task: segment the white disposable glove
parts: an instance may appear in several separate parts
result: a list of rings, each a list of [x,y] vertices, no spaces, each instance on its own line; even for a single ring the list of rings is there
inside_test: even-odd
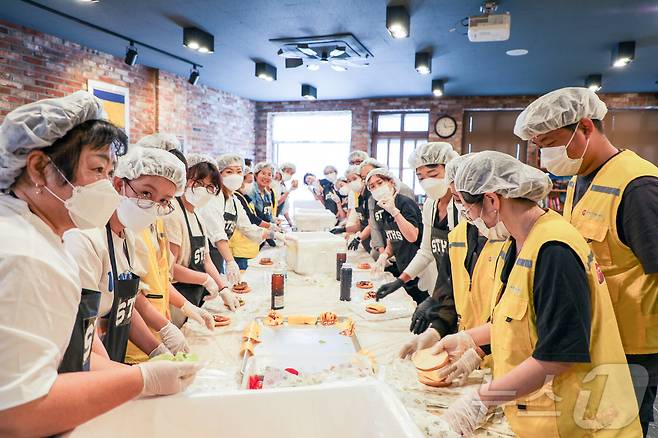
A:
[[[189,347],[186,340],[184,335],[182,333],[175,325],[169,322],[162,328],[158,332],[165,346],[169,349],[171,353],[175,355],[179,352],[189,352]]]
[[[283,242],[285,241],[285,234],[281,232],[270,231],[268,235],[268,239],[270,239]]]
[[[143,387],[141,395],[145,396],[164,395],[168,395],[175,394],[184,390],[192,383],[197,372],[200,368],[198,364],[191,362],[157,361],[149,361],[137,365],[141,372],[143,381]]]
[[[372,268],[372,274],[374,275],[378,275],[383,273],[385,269],[387,260],[388,259],[388,255],[384,252],[385,253],[381,253]]]
[[[239,283],[241,280],[241,276],[240,269],[236,261],[232,261],[227,263],[226,272],[227,278],[230,283],[235,284]]]
[[[403,346],[399,353],[399,357],[402,359],[410,358],[416,351],[431,347],[433,345],[438,342],[441,338],[439,334],[436,330],[431,327],[429,327],[426,331],[419,335],[415,336],[408,342]]]
[[[167,353],[171,354],[170,350],[162,343],[160,343],[154,350],[149,353],[149,358],[152,358],[162,354],[167,354]]]
[[[389,198],[387,199],[381,200],[377,202],[377,205],[384,209],[386,211],[393,217],[395,218],[400,213],[399,209],[395,206],[395,202],[394,198]]]
[[[219,293],[219,287],[218,285],[212,277],[208,274],[207,275],[206,273],[207,277],[204,283],[202,284],[208,292],[209,292],[210,296],[209,298],[205,297],[208,299],[213,299],[217,297]]]
[[[441,418],[447,422],[452,430],[459,435],[467,437],[472,436],[475,430],[484,424],[487,415],[488,409],[484,404],[481,399],[478,392],[474,390],[466,393],[450,406],[446,412]]]
[[[190,302],[186,301],[181,308],[182,313],[187,317],[192,319],[198,322],[199,324],[204,325],[210,330],[214,330],[214,319],[212,315],[206,310],[196,306]]]
[[[455,379],[459,380],[458,385],[461,386],[465,383],[469,375],[480,366],[482,359],[475,349],[471,348],[464,353],[462,357],[441,369],[438,373],[439,379],[451,382]]]
[[[475,350],[479,349],[471,337],[464,331],[460,331],[457,333],[446,336],[439,341],[433,348],[432,353],[436,355],[444,351],[448,353],[451,362],[456,361],[462,357],[467,350],[471,349]]]
[[[332,193],[329,194],[330,199],[334,201],[336,203],[340,203],[341,201],[339,196],[332,192]]]
[[[269,230],[272,232],[279,232],[279,233],[283,231],[281,227],[278,225],[274,223],[270,223],[270,225]]]
[[[226,306],[228,306],[231,311],[235,311],[239,306],[239,301],[237,296],[227,288],[223,288],[219,293],[219,295],[223,300]]]

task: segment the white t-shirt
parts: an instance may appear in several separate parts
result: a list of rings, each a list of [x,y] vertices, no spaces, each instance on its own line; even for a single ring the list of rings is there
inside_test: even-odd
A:
[[[254,242],[261,243],[264,229],[251,223],[241,203],[234,194],[226,201],[222,193],[218,196],[212,199],[208,204],[198,211],[199,217],[204,227],[207,229],[210,240],[214,245],[217,241],[228,240],[225,230],[225,226],[224,213],[228,213],[236,216],[236,229],[240,231],[243,235]]]
[[[61,240],[44,222],[31,212],[25,202],[4,194],[0,195],[0,411],[30,402],[46,395],[57,377],[57,370],[68,345],[80,302],[81,290],[77,265],[65,250]]]
[[[114,298],[113,293],[109,290],[111,271],[111,265],[105,228],[85,230],[72,229],[63,234],[65,248],[77,262],[79,268],[81,285],[85,288],[101,292],[101,299],[99,307],[99,317],[106,316],[110,312]],[[139,276],[144,276],[146,272],[135,254],[135,246],[144,244],[128,230],[124,230],[126,239],[120,237],[113,232],[112,236],[118,273],[119,274],[129,271]],[[129,264],[124,252],[124,241],[126,242],[131,264]]]
[[[189,236],[184,214],[187,215],[192,234],[194,237],[203,235],[207,236],[204,225],[200,230],[197,219],[193,213],[190,213],[180,207],[179,202],[175,200],[171,202],[174,207],[174,211],[163,218],[165,230],[169,242],[174,244],[180,246],[179,255],[174,262],[185,267],[189,267],[190,251],[190,243]],[[206,257],[209,257],[208,240],[205,240],[206,253]]]

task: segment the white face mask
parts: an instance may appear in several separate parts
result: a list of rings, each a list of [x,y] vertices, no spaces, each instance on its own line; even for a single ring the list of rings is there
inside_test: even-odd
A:
[[[344,196],[348,196],[351,191],[351,190],[348,184],[344,185],[339,189],[339,193]]]
[[[243,179],[244,181],[244,176],[239,174],[231,174],[222,178],[223,185],[231,191],[235,191],[239,189],[242,185]]]
[[[109,180],[105,179],[100,180],[85,186],[75,186],[66,178],[58,167],[52,164],[62,177],[73,189],[71,197],[66,200],[62,199],[53,192],[46,186],[44,187],[49,193],[62,202],[67,209],[70,217],[77,228],[82,229],[88,229],[99,228],[105,226],[116,209],[122,198],[116,191]]]
[[[499,213],[497,216],[497,222],[495,226],[490,228],[486,224],[483,220],[479,217],[473,220],[473,224],[477,227],[481,234],[488,238],[490,240],[506,240],[510,235],[510,234],[503,222],[499,218]]]
[[[445,182],[445,178],[427,178],[419,182],[421,186],[429,197],[434,200],[438,200],[445,196],[448,190],[448,186]]]
[[[352,191],[353,191],[360,194],[363,189],[363,182],[361,179],[357,179],[357,180],[352,181],[348,184]]]
[[[380,201],[387,200],[393,197],[394,193],[393,189],[387,184],[383,184],[378,187],[370,191],[374,199],[379,202]]]
[[[253,190],[254,184],[253,182],[249,182],[251,183],[245,183],[244,186],[245,187],[241,190],[245,193],[249,193]]]
[[[331,182],[334,183],[337,181],[337,174],[336,172],[332,172],[325,175],[325,178]]]
[[[290,181],[292,177],[291,175],[284,172],[283,174],[282,172],[282,180],[285,182]]]
[[[588,147],[590,138],[588,137],[584,151],[580,158],[570,158],[567,153],[567,149],[573,140],[578,128],[578,124],[569,141],[566,145],[562,146],[549,147],[540,149],[540,158],[541,166],[545,168],[551,173],[557,176],[569,176],[577,174],[582,164],[583,159]]]
[[[210,193],[203,187],[198,187],[193,191],[191,187],[187,187],[184,194],[186,200],[196,208],[202,208],[211,200],[214,195]]]
[[[134,232],[140,232],[154,223],[157,217],[157,205],[155,204],[146,209],[139,207],[137,203],[139,199],[124,197],[120,202],[116,212],[119,220],[124,226],[126,228]]]

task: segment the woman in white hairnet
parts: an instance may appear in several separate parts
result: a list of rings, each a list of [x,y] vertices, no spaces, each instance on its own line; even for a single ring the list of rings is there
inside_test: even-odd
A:
[[[254,168],[254,177],[255,183],[249,195],[255,208],[256,214],[262,221],[261,226],[275,232],[280,233],[281,229],[276,218],[278,214],[278,199],[271,187],[274,171],[274,167],[271,163],[265,162],[258,162]],[[271,246],[276,246],[275,241],[269,238],[265,241]]]
[[[441,142],[432,142],[424,144],[417,148],[409,158],[409,162],[415,170],[421,185],[426,192],[429,199],[424,204],[422,213],[423,221],[423,237],[419,249],[413,259],[394,281],[383,285],[378,289],[377,294],[379,299],[383,298],[399,289],[406,283],[416,278],[427,269],[436,270],[440,269],[442,263],[448,263],[447,257],[448,247],[448,234],[458,222],[459,215],[457,210],[452,204],[452,195],[449,191],[445,179],[445,165],[458,155],[449,143]],[[448,323],[440,328],[439,332],[442,336],[454,332],[454,324]],[[437,304],[429,296],[423,307],[438,308]],[[416,334],[423,332],[428,326],[416,328],[412,323],[411,330]]]
[[[62,235],[71,228],[104,227],[121,200],[108,178],[113,169],[116,152],[125,149],[125,135],[115,126],[104,120],[100,101],[87,92],[81,91],[62,98],[48,99],[21,106],[8,114],[0,126],[0,289],[0,330],[2,371],[0,375],[0,436],[49,436],[69,430],[139,395],[172,394],[187,386],[196,372],[196,365],[170,362],[147,363],[134,367],[114,363],[92,352],[94,327],[100,298],[100,292],[82,289],[76,263],[63,248]]]
[[[318,182],[322,190],[322,202],[325,208],[330,211],[340,219],[344,217],[345,213],[340,204],[340,198],[338,195],[337,190],[335,185],[338,179],[338,173],[336,167],[332,165],[326,165],[323,171],[324,177],[318,181]]]
[[[293,191],[297,190],[299,183],[297,179],[293,180],[292,178],[297,171],[295,164],[290,162],[285,162],[280,165],[277,174],[281,176],[279,181],[281,188],[281,195],[279,199],[279,213],[283,215],[290,226],[293,227],[293,224],[289,214],[289,209],[290,203],[286,202]]]
[[[354,150],[349,154],[348,161],[350,166],[358,166],[364,161],[370,158],[367,152],[359,150]]]
[[[399,194],[399,181],[392,172],[383,168],[370,170],[365,180],[367,186],[376,202],[374,210],[374,217],[384,234],[386,241],[386,246],[379,256],[372,271],[379,274],[384,271],[389,258],[394,257],[397,270],[404,271],[415,256],[419,248],[422,237],[422,214],[414,199]],[[418,285],[418,277],[402,285],[408,295],[419,305],[429,296],[426,290],[421,290]]]
[[[251,224],[256,225],[264,229],[271,224],[262,221],[256,214],[256,210],[252,200],[249,194],[251,193],[255,184],[253,170],[245,163],[243,183],[240,188],[234,192],[235,199],[237,199]],[[229,241],[229,246],[234,257],[241,271],[245,271],[248,267],[248,261],[254,258],[258,255],[260,248],[259,243],[252,241],[241,233],[237,228]],[[266,229],[269,233],[273,230]],[[269,237],[276,237],[274,235],[268,236]]]
[[[605,281],[585,240],[562,216],[551,210],[544,210],[536,203],[548,194],[552,184],[546,174],[501,152],[479,152],[460,166],[455,177],[455,186],[463,203],[465,215],[472,221],[481,221],[500,236],[509,236],[497,264],[491,322],[444,338],[434,346],[434,353],[448,351],[450,364],[440,372],[445,379],[460,377],[462,382],[479,365],[482,355],[479,346],[491,343],[494,365],[493,381],[463,395],[443,416],[455,432],[468,436],[484,422],[489,409],[504,403],[505,416],[517,436],[637,436],[641,433],[631,381]],[[581,400],[585,393],[588,401]]]
[[[266,239],[283,238],[279,234],[251,223],[242,205],[235,195],[236,191],[242,187],[244,177],[243,173],[244,165],[244,160],[241,156],[229,153],[219,156],[217,160],[217,166],[222,179],[222,193],[213,199],[204,207],[200,211],[200,216],[208,228],[209,240],[217,250],[216,255],[212,258],[215,265],[222,265],[225,261],[228,281],[234,284],[240,282],[240,272],[247,268],[239,265],[230,249],[229,242],[236,230],[249,239],[258,244]],[[211,246],[211,257],[214,255]]]
[[[165,230],[174,260],[173,271],[174,287],[189,301],[196,306],[201,306],[204,300],[220,297],[232,312],[239,306],[237,296],[231,292],[220,276],[209,255],[208,232],[196,213],[221,192],[221,178],[214,159],[206,154],[191,153],[186,156],[187,166],[187,180],[183,194],[172,203],[175,210],[164,218]],[[180,326],[184,323],[186,315],[171,307],[171,316],[175,326]]]

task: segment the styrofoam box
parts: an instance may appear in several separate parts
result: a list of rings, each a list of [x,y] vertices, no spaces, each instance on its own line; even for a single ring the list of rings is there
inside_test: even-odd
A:
[[[422,436],[403,406],[387,385],[372,378],[357,381],[305,387],[233,392],[219,395],[186,395],[136,400],[125,404],[80,426],[69,434],[68,438],[92,437],[97,438],[136,437],[180,438],[185,437],[254,437],[283,438],[309,437],[320,438],[352,437],[387,438],[418,438]]]
[[[328,232],[294,232],[286,234],[287,262],[288,268],[301,275],[326,274],[335,275],[336,258],[336,254],[340,252],[345,252],[345,241],[342,237],[334,235]]]
[[[328,210],[324,209],[306,209],[300,208],[295,210],[294,220],[297,230],[302,231],[327,231],[336,225],[336,216]]]

